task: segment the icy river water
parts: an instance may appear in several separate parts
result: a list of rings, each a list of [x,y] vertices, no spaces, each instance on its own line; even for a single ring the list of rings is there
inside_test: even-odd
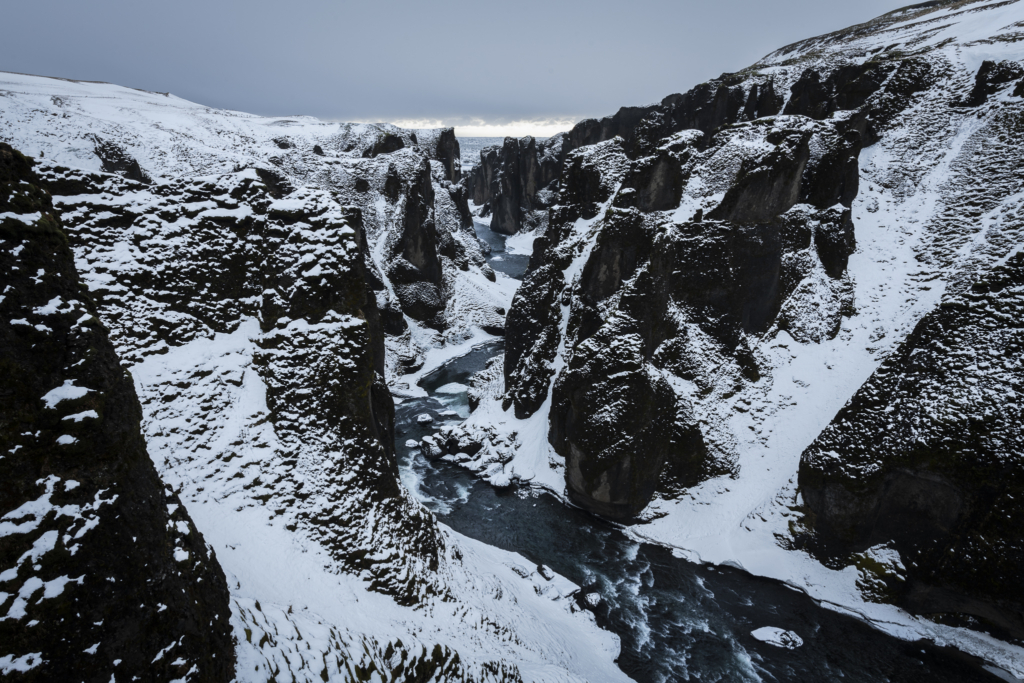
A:
[[[671,681],[842,681],[846,683],[1000,681],[977,661],[955,651],[920,642],[906,642],[881,633],[862,622],[818,606],[812,599],[775,581],[759,578],[731,568],[695,564],[675,557],[667,548],[634,542],[615,525],[565,504],[547,492],[528,488],[500,491],[456,465],[442,460],[427,460],[418,450],[403,445],[463,419],[454,414],[451,395],[436,395],[436,389],[452,383],[464,384],[472,374],[485,368],[487,360],[503,350],[501,339],[480,346],[425,376],[420,383],[430,397],[407,400],[397,406],[397,442],[403,478],[440,520],[465,535],[520,554],[533,563],[546,565],[602,599],[594,610],[600,625],[621,637],[620,669],[640,683]],[[504,239],[478,223],[477,234],[492,246],[491,266],[520,279],[529,257],[504,253]],[[803,644],[793,648],[762,641],[751,634],[767,626],[795,634]],[[433,423],[421,424],[415,418],[425,412],[433,417]]]

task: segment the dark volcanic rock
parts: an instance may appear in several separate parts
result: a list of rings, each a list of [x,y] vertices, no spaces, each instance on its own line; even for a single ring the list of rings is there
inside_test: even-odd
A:
[[[1014,638],[1024,638],[1024,542],[1019,531],[1024,520],[1019,502],[1024,493],[1024,417],[1017,397],[1024,386],[1024,254],[1020,253],[985,275],[966,292],[946,297],[938,309],[924,318],[895,353],[887,359],[803,454],[798,481],[812,526],[830,552],[854,552],[889,542],[900,554],[907,573],[906,581],[893,588],[895,601],[913,612],[928,614],[968,614]]]
[[[440,315],[445,306],[440,289],[442,282],[442,268],[439,251],[439,238],[434,219],[434,190],[431,182],[429,166],[424,162],[407,190],[402,232],[391,248],[392,254],[389,276],[394,284],[403,311],[412,318],[440,328],[445,325]]]
[[[843,276],[855,245],[849,207],[857,191],[860,136],[844,119],[818,123],[803,117],[777,116],[723,126],[708,136],[698,130],[668,137],[653,155],[630,159],[628,142],[622,137],[574,149],[564,161],[557,209],[551,209],[548,233],[536,242],[531,265],[508,316],[505,360],[506,398],[520,418],[536,412],[551,393],[550,438],[555,450],[565,458],[568,494],[579,505],[609,517],[628,519],[640,513],[655,494],[672,496],[712,475],[730,471],[728,454],[705,443],[683,385],[710,392],[726,371],[737,387],[761,377],[746,338],[786,328],[797,339],[816,341],[836,335],[843,314],[850,311],[850,282]],[[564,368],[552,385],[559,345],[564,343]],[[578,281],[567,282],[563,273],[578,269]],[[681,216],[680,205],[694,207]],[[633,149],[643,148],[638,136]]]
[[[543,209],[554,205],[560,189],[552,182],[560,177],[570,151],[619,137],[629,158],[657,157],[658,149],[672,134],[695,129],[708,136],[723,126],[779,114],[785,101],[772,78],[757,75],[724,74],[683,94],[672,94],[657,104],[644,107],[624,107],[612,116],[581,121],[569,132],[538,143],[531,138],[507,138],[502,146],[481,150],[481,160],[470,175],[467,184],[473,203],[483,206],[483,213],[493,213],[492,229],[509,235],[544,224]],[[909,58],[900,60],[871,60],[861,65],[840,67],[822,76],[816,69],[807,69],[793,87],[784,113],[824,120],[839,111],[864,110],[848,126],[866,145],[877,139],[878,129],[910,104],[910,96],[928,86],[930,66],[921,59]],[[650,163],[652,188],[642,198],[644,210],[661,210],[662,203],[671,203],[674,179],[660,176],[668,170],[664,163]]]
[[[557,195],[557,185],[564,156],[563,149],[564,135],[558,135],[540,142],[529,136],[520,139],[506,137],[502,146],[481,150],[479,164],[474,167],[468,179],[468,189],[473,202],[478,205],[485,205],[484,212],[492,214],[491,229],[498,233],[511,235],[524,230],[534,229],[546,221],[546,209],[552,205]]]
[[[0,587],[7,616],[0,624],[0,656],[11,671],[24,671],[16,680],[51,681],[108,681],[118,677],[168,681],[191,675],[199,680],[230,681],[235,675],[227,585],[216,559],[175,494],[163,486],[148,455],[140,429],[141,412],[132,379],[121,366],[87,289],[81,284],[59,219],[26,158],[0,143],[0,214],[9,213],[0,223],[0,287],[0,366],[5,376],[0,393],[0,478]]]
[[[971,92],[959,105],[967,107],[975,107],[985,103],[990,95],[994,94],[1003,86],[1024,76],[1024,68],[1015,62],[1003,61],[998,63],[987,60],[982,63],[977,73],[974,86]]]
[[[561,316],[559,302],[564,285],[564,281],[561,270],[552,264],[531,272],[517,291],[506,321],[506,347],[504,366],[509,401],[515,406],[515,415],[520,418],[528,417],[538,410],[546,399],[550,380],[554,372],[553,363],[560,337],[558,327]]]
[[[624,108],[611,117],[580,122],[564,137],[558,199],[507,320],[506,399],[521,418],[540,409],[551,390],[551,442],[566,459],[568,488],[576,503],[607,515],[626,518],[639,512],[662,486],[664,496],[731,467],[727,447],[706,443],[679,388],[690,383],[702,394],[720,392],[726,397],[762,375],[746,337],[785,330],[800,342],[816,342],[836,336],[843,316],[852,313],[852,286],[845,269],[856,244],[850,207],[859,190],[858,156],[934,79],[930,64],[918,58],[881,58],[825,71],[807,68],[792,85],[786,109],[773,79],[757,73],[727,74],[649,107]],[[495,189],[512,163],[511,144],[483,153],[473,200],[487,200],[497,223],[515,222],[499,192],[481,192],[484,179]],[[552,385],[560,344],[564,345],[564,370]],[[580,273],[578,282],[565,281],[566,269]],[[507,183],[509,195],[524,194],[516,185]]]
[[[116,173],[128,179],[143,183],[151,182],[149,175],[141,168],[137,160],[129,155],[117,145],[113,143],[94,138],[96,155],[100,158],[102,169],[109,173]]]
[[[444,167],[446,179],[457,184],[461,179],[461,156],[460,147],[453,128],[446,128],[441,130],[437,138],[434,154]]]
[[[831,72],[823,80],[821,74],[815,69],[807,69],[791,88],[791,96],[783,113],[801,115],[820,120],[827,118],[839,110],[850,110],[859,108],[876,92],[881,88],[887,76],[892,72],[896,65],[890,62],[869,61],[863,64],[843,66]]]
[[[389,131],[385,131],[378,135],[368,148],[363,151],[363,157],[368,158],[373,158],[382,154],[387,154],[395,152],[405,147],[405,143],[400,135]]]

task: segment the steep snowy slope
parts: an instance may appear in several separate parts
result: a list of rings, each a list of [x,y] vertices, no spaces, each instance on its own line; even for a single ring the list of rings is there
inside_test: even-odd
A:
[[[484,266],[475,236],[465,225],[463,192],[446,178],[457,176],[457,154],[445,156],[447,132],[270,120],[208,109],[170,97],[107,86],[5,74],[0,99],[0,135],[40,156],[39,170],[63,215],[75,261],[121,358],[129,365],[143,408],[142,427],[151,457],[215,549],[228,581],[240,680],[367,680],[626,680],[613,663],[619,644],[569,597],[577,587],[559,577],[545,578],[520,557],[489,548],[443,528],[400,484],[393,448],[394,405],[384,377],[446,352],[442,347],[488,337],[483,328],[502,326],[497,309],[512,297],[507,281]]]
[[[728,74],[650,107],[626,109],[604,120],[582,122],[565,138],[568,148],[548,231],[535,244],[530,271],[510,311],[503,387],[487,386],[490,397],[442,449],[476,453],[456,458],[499,484],[515,478],[544,485],[604,514],[623,516],[646,506],[631,533],[677,548],[691,558],[732,565],[778,579],[904,636],[921,635],[977,652],[1024,673],[1023,652],[982,634],[953,629],[876,602],[862,567],[892,559],[891,551],[871,549],[871,563],[850,556],[841,568],[828,569],[797,547],[802,520],[796,479],[802,452],[944,294],[962,291],[1021,245],[1024,222],[1020,219],[1024,13],[1021,2],[934,2],[901,10],[853,28],[784,48],[739,74]],[[844,167],[857,174],[851,182],[839,182]]]

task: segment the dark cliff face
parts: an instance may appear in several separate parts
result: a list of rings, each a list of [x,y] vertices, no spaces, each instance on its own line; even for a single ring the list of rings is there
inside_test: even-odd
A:
[[[529,136],[519,139],[506,137],[503,146],[482,149],[480,163],[474,167],[467,181],[469,196],[476,205],[486,205],[484,211],[492,214],[491,229],[498,233],[510,235],[525,230],[531,230],[543,225],[547,218],[546,209],[552,205],[557,195],[557,184],[564,158],[564,134],[541,141]]]
[[[504,363],[506,405],[522,418],[547,409],[552,446],[564,458],[567,494],[577,505],[623,521],[637,517],[652,498],[670,497],[714,474],[742,475],[728,456],[735,430],[708,424],[732,417],[755,432],[740,453],[772,457],[755,415],[778,405],[778,395],[759,403],[758,391],[779,386],[772,374],[794,366],[769,354],[833,339],[828,349],[877,353],[886,334],[904,336],[942,286],[948,293],[803,454],[798,477],[807,526],[789,528],[798,545],[837,570],[856,563],[865,599],[894,603],[942,622],[982,627],[1002,637],[1022,639],[1021,538],[1017,509],[1020,472],[1020,293],[1024,254],[1010,257],[1020,245],[1019,158],[1024,67],[1016,61],[985,61],[975,73],[937,49],[904,54],[882,44],[845,50],[845,41],[887,28],[901,12],[781,51],[741,74],[726,76],[650,107],[621,109],[615,116],[582,122],[566,135],[558,197],[509,314]],[[911,256],[876,256],[858,263],[857,302],[848,268],[857,241],[851,206],[856,201],[871,229],[863,254],[904,247],[904,234],[914,234]],[[903,292],[886,299],[888,284],[869,281],[904,257]],[[973,4],[940,3],[911,7],[923,14],[942,4],[953,16],[980,12]],[[774,422],[772,436],[797,432]],[[809,424],[822,424],[835,413],[832,407]],[[918,212],[922,194],[936,208]],[[838,356],[838,366],[866,362]],[[816,415],[813,406],[790,415]]]
[[[113,679],[170,680],[190,675],[202,680],[228,681],[234,678],[234,649],[229,622],[228,588],[217,560],[174,493],[161,484],[140,431],[141,411],[131,376],[122,367],[88,290],[81,284],[60,218],[27,159],[0,143],[0,288],[0,366],[6,378],[0,387],[0,479],[0,593],[7,618],[0,622],[0,649],[16,680],[71,680],[108,681]]]
[[[687,92],[666,97],[658,104],[645,107],[624,107],[612,116],[581,121],[570,131],[537,144],[532,138],[507,138],[502,146],[481,150],[481,160],[467,180],[472,200],[493,214],[492,229],[507,235],[542,225],[545,208],[553,205],[560,189],[555,181],[561,177],[567,156],[572,150],[621,137],[624,151],[632,159],[655,157],[666,138],[685,130],[697,130],[709,135],[723,126],[784,113],[823,120],[840,111],[861,110],[848,126],[861,134],[864,144],[872,144],[890,117],[907,106],[909,97],[931,84],[930,66],[922,60],[912,58],[892,61],[871,60],[859,65],[841,67],[823,75],[809,68],[793,86],[787,103],[772,78],[758,75],[724,74]],[[1007,63],[986,69],[972,99],[983,103],[986,91],[993,91],[994,84],[1013,78],[1016,71]],[[643,210],[659,210],[657,202],[671,199],[667,193],[643,199]],[[538,199],[537,191],[548,188]]]
[[[593,216],[600,227],[572,294],[566,331],[567,365],[552,388],[551,443],[566,459],[568,491],[576,503],[610,517],[629,518],[639,513],[661,486],[664,495],[673,495],[711,475],[728,471],[728,461],[712,456],[693,417],[690,400],[672,385],[708,383],[704,343],[716,348],[739,382],[757,379],[760,371],[746,344],[746,335],[761,335],[780,322],[780,311],[799,285],[820,268],[828,273],[828,293],[843,298],[845,263],[854,246],[845,184],[856,186],[857,136],[847,138],[830,126],[772,117],[718,132],[705,149],[677,143],[677,149],[630,163],[623,151],[619,161],[620,190],[609,198],[581,167],[579,183],[567,173],[562,202],[579,208],[583,221]],[[715,179],[705,164],[729,152],[740,141],[766,141],[764,151],[742,158],[721,201],[704,215],[680,219],[666,214],[680,203],[685,179],[698,173],[706,182]],[[828,325],[835,335],[841,314],[838,306]],[[614,163],[591,167],[615,175]],[[812,146],[829,150],[811,162]],[[791,311],[796,328],[802,323],[803,311]],[[525,413],[535,406],[522,401],[518,407]],[[564,197],[576,195],[580,203],[569,204]]]
[[[439,317],[445,306],[440,290],[442,270],[438,249],[438,235],[433,212],[435,194],[431,182],[429,167],[424,162],[407,187],[401,233],[398,240],[393,243],[388,275],[393,283],[403,311],[412,318],[442,328],[445,322]]]
[[[459,183],[461,179],[461,156],[460,147],[453,128],[445,128],[439,132],[434,148],[434,155],[444,166],[446,180],[455,183]]]
[[[508,314],[505,361],[506,399],[520,418],[534,414],[551,395],[551,443],[566,460],[567,491],[577,504],[608,516],[627,519],[641,512],[654,495],[672,496],[710,476],[731,471],[730,455],[719,444],[707,443],[692,413],[691,397],[725,381],[740,387],[762,375],[746,337],[785,330],[798,341],[815,342],[836,336],[843,316],[852,313],[852,284],[846,276],[847,262],[856,245],[850,207],[859,189],[858,155],[863,144],[873,142],[891,119],[928,80],[928,66],[909,60],[877,61],[821,73],[808,69],[794,84],[786,109],[771,77],[727,75],[650,107],[621,109],[614,117],[581,122],[566,137],[556,210],[550,210],[548,231],[535,243],[530,268]],[[564,369],[555,377],[561,343]],[[579,273],[577,283],[568,281],[565,272]]]
[[[924,318],[897,351],[889,357],[802,455],[798,484],[818,537],[811,542],[826,554],[857,552],[879,544],[890,544],[901,554],[907,577],[888,577],[889,598],[913,612],[966,614],[1016,639],[1024,638],[1024,541],[1021,536],[1022,512],[1019,501],[1024,492],[1024,421],[1017,396],[1024,383],[1021,355],[1024,350],[1024,254],[1018,253],[1003,266],[993,269],[965,292],[946,297],[938,309]]]
[[[780,114],[782,96],[776,93],[774,83],[770,78],[756,77],[748,78],[735,74],[724,74],[717,79],[699,85],[684,94],[674,94],[667,97],[659,104],[646,107],[623,107],[615,115],[598,120],[590,119],[577,123],[567,136],[567,149],[571,150],[619,137],[623,139],[625,152],[632,158],[651,155],[666,137],[684,130],[698,130],[707,134],[726,124]]]
[[[506,138],[502,146],[482,150],[480,162],[467,179],[467,185],[473,202],[492,215],[491,229],[504,235],[544,227],[547,218],[546,209],[554,205],[561,189],[558,184],[568,154],[575,149],[621,137],[625,151],[630,158],[644,157],[653,153],[662,139],[681,130],[694,129],[709,132],[724,124],[749,120],[779,113],[782,102],[769,78],[742,85],[743,79],[729,73],[717,79],[701,85],[686,93],[667,96],[660,104],[647,107],[623,107],[614,116],[581,121],[569,132],[538,142],[533,137]]]
[[[259,163],[245,157],[234,170],[254,165],[262,182],[282,197],[298,188],[317,188],[329,192],[338,204],[360,208],[368,249],[366,268],[385,330],[394,343],[387,368],[389,374],[400,373],[423,362],[424,349],[409,335],[409,321],[439,332],[457,334],[474,325],[500,330],[504,319],[481,305],[469,317],[452,302],[457,281],[465,281],[462,272],[477,270],[489,273],[474,232],[466,188],[462,181],[460,147],[452,128],[410,131],[386,124],[340,124],[318,127],[312,139],[303,134],[274,139],[274,150]],[[253,156],[258,159],[268,152],[258,146]],[[174,169],[167,177],[181,177],[181,169]],[[232,167],[213,164],[222,171]],[[225,150],[229,157],[240,150]],[[493,291],[482,295],[493,299]]]

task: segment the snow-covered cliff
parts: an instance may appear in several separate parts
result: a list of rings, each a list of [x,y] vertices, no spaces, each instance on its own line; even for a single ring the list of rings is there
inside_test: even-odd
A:
[[[307,118],[272,119],[214,110],[169,96],[110,86],[2,73],[0,80],[0,137],[34,157],[43,184],[52,194],[78,269],[118,354],[133,377],[142,408],[142,430],[152,461],[215,551],[226,575],[240,680],[271,680],[288,671],[296,680],[359,679],[375,674],[384,680],[625,680],[612,663],[618,644],[569,598],[576,587],[560,577],[544,578],[522,558],[481,545],[445,528],[401,486],[394,454],[394,405],[387,381],[438,356],[499,331],[513,290],[510,279],[487,268],[470,222],[463,188],[451,183],[459,174],[458,146],[450,131],[407,131],[388,126],[326,123]],[[8,609],[14,631],[33,628]]]

